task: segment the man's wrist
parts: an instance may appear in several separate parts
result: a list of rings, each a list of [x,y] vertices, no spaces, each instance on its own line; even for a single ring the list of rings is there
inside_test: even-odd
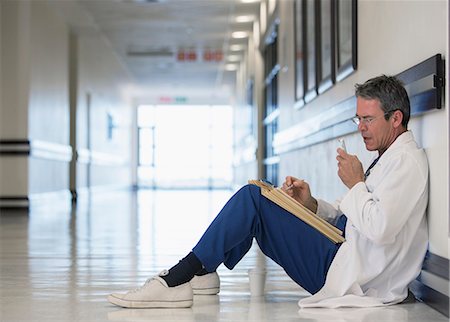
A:
[[[348,188],[351,189],[356,185],[361,182],[364,183],[364,179],[363,177],[359,179],[354,181],[355,182],[351,182],[353,183],[349,185]]]
[[[318,205],[318,203],[316,199],[312,197],[311,197],[310,201],[308,203],[307,208],[311,210],[312,212],[317,213]]]

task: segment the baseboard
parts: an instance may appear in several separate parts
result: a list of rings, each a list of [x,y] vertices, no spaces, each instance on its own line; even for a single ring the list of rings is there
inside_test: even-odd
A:
[[[18,209],[28,210],[33,207],[65,207],[70,207],[71,205],[72,196],[70,191],[66,189],[61,190],[41,193],[35,193],[27,195],[21,196],[0,196],[0,209],[4,210],[8,209],[11,210],[15,209],[20,210]]]
[[[30,205],[30,202],[28,196],[0,196],[0,209],[28,209]]]
[[[77,199],[89,196],[91,194],[93,194],[108,193],[112,191],[129,190],[131,191],[134,190],[134,186],[130,184],[115,184],[113,185],[102,185],[87,187],[81,187],[76,190],[77,191],[72,191],[72,195],[77,197],[74,199]]]
[[[51,192],[37,193],[21,196],[0,196],[0,209],[22,209],[26,210],[32,207],[50,206],[49,205],[68,207],[80,197],[85,197],[93,193],[97,194],[100,193],[107,193],[112,191],[125,190],[133,190],[134,186],[127,184],[118,184],[116,185],[109,185],[95,186],[90,188],[84,187],[74,191],[66,189]]]
[[[449,298],[448,294],[449,280],[449,260],[435,254],[428,252],[425,259],[422,270],[423,272],[418,278],[409,285],[409,287],[417,299],[425,303],[438,311],[447,317],[449,317]],[[437,284],[433,285],[433,279],[429,276],[434,276],[436,281],[443,281],[444,286]],[[443,287],[447,291],[447,295],[442,292],[438,291],[438,289]]]
[[[46,159],[54,161],[70,162],[72,158],[72,149],[70,145],[61,144],[47,141],[32,140],[24,139],[2,139],[0,142],[0,157],[23,156],[35,158]]]
[[[423,302],[436,310],[447,317],[449,317],[449,297],[429,287],[422,283],[418,280],[414,280],[409,286],[411,291],[417,299]]]

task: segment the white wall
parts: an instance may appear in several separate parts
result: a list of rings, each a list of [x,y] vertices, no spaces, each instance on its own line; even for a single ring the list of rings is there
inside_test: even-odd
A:
[[[447,58],[447,11],[447,1],[369,1],[359,0],[358,5],[358,68],[356,72],[299,110],[293,108],[295,102],[294,95],[293,34],[292,1],[279,1],[279,7],[281,22],[279,39],[286,38],[285,46],[280,48],[279,57],[287,57],[287,70],[279,75],[279,98],[281,114],[279,120],[280,131],[286,129],[305,119],[316,115],[354,94],[354,84],[363,82],[372,77],[382,74],[397,74],[438,53]],[[411,119],[410,127],[419,142],[426,150],[430,167],[430,199],[428,212],[430,229],[430,251],[448,259],[449,210],[448,199],[449,174],[448,169],[448,112],[447,107],[442,110],[434,111]],[[345,187],[340,181],[336,173],[335,154],[337,143],[333,140],[281,155],[280,178],[290,174],[305,178],[311,185],[314,194],[327,200],[333,200],[345,192]],[[360,139],[359,134],[355,133],[346,138],[348,150],[352,153],[357,154],[366,166],[372,156],[366,151]]]
[[[51,9],[42,2],[33,2],[32,3],[30,63],[31,67],[28,112],[29,121],[28,130],[30,139],[34,139],[63,144],[69,144],[69,101],[68,92],[69,88],[68,47],[69,30],[66,24],[57,17]]]
[[[30,155],[1,155],[0,170],[0,196],[35,197],[49,192],[69,194],[69,164],[71,157],[70,136],[70,85],[78,90],[78,100],[74,100],[77,117],[81,120],[76,124],[78,140],[77,152],[86,152],[87,158],[79,160],[79,189],[86,186],[86,169],[90,163],[91,186],[110,187],[114,186],[129,187],[131,183],[130,157],[131,153],[131,103],[123,89],[131,81],[128,73],[101,34],[94,28],[86,28],[80,32],[69,23],[71,19],[60,10],[64,6],[77,14],[75,21],[82,19],[83,11],[76,2],[34,1],[1,1],[1,79],[0,140],[21,140],[20,147],[30,151]],[[91,98],[90,146],[87,150],[86,98],[88,94]],[[77,52],[69,54],[69,41],[71,33],[76,33]],[[108,114],[114,121],[113,135],[108,138]],[[70,58],[77,59],[77,69],[70,71]]]
[[[28,116],[27,112],[29,84],[30,64],[29,60],[30,52],[30,25],[31,9],[28,3],[9,1],[0,1],[1,15],[0,23],[1,27],[1,76],[0,117],[0,138],[12,140],[26,140],[28,136],[28,129],[26,125],[28,121]],[[0,196],[19,196],[26,195],[28,191],[28,163],[26,157],[18,156],[2,156],[0,160]]]
[[[90,149],[92,160],[90,186],[131,185],[131,136],[132,114],[131,101],[124,90],[131,81],[128,73],[103,37],[97,33],[82,34],[78,34],[78,48],[77,57],[78,63],[77,126],[77,150]],[[78,188],[85,187],[87,183],[83,168],[87,164],[79,164],[80,172],[77,179]],[[108,137],[108,115],[113,118],[114,127],[111,138]],[[90,129],[88,132],[88,95],[90,104]],[[90,138],[90,145],[88,148],[88,134]]]
[[[22,125],[28,121],[27,109],[28,105],[29,79],[30,67],[30,39],[31,7],[25,2],[5,1],[0,3],[2,10],[1,14],[2,36],[2,54],[1,58],[2,72],[1,76],[2,80],[2,93],[1,100],[2,104],[1,115],[2,126],[0,128],[0,136],[3,138],[26,138],[28,134],[26,126]]]
[[[30,71],[27,113],[28,117],[28,140],[33,141],[40,141],[62,150],[68,148],[69,142],[69,98],[68,94],[69,86],[68,51],[69,30],[67,26],[44,1],[31,1],[30,42]],[[46,158],[30,157],[28,162],[29,166],[29,194],[39,194],[44,192],[67,191],[69,179],[69,158],[65,160],[55,160],[56,155]]]

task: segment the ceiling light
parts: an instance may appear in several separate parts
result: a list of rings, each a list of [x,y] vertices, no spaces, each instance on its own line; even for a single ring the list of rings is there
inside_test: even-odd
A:
[[[231,55],[227,57],[227,60],[231,62],[236,62],[240,60],[240,56],[236,55]]]
[[[245,23],[254,21],[254,16],[250,15],[243,15],[241,16],[237,16],[235,19],[236,22],[241,23]]]
[[[230,50],[233,51],[239,51],[244,50],[245,46],[244,48],[244,45],[234,44],[230,46]]]
[[[233,71],[237,70],[237,65],[235,64],[226,64],[225,66],[225,70],[229,71]]]
[[[127,55],[131,57],[161,57],[159,58],[165,57],[169,57],[167,58],[173,57],[174,53],[173,50],[172,52],[169,48],[163,47],[165,48],[145,49],[134,49],[132,48],[127,51]]]
[[[241,0],[242,3],[253,3],[260,2],[260,0]]]
[[[232,38],[244,38],[248,37],[248,32],[244,31],[235,31],[237,32],[232,32]]]

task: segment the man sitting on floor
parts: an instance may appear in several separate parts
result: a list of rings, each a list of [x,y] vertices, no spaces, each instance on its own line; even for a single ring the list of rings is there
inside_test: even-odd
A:
[[[378,156],[364,174],[361,163],[356,156],[348,154],[342,149],[337,150],[338,176],[349,189],[340,202],[332,204],[313,198],[309,186],[305,181],[288,176],[283,184],[283,190],[312,211],[330,221],[334,221],[337,227],[345,232],[346,242],[337,245],[316,230],[261,195],[258,186],[246,185],[228,201],[190,253],[172,268],[150,279],[139,289],[123,294],[112,294],[107,298],[111,303],[124,307],[134,308],[175,307],[190,307],[193,303],[193,294],[217,294],[219,290],[219,278],[215,270],[222,263],[231,270],[249,250],[254,237],[262,252],[280,265],[293,280],[313,295],[299,301],[300,307],[378,306],[399,303],[407,297],[408,284],[419,275],[427,247],[428,239],[425,213],[428,200],[428,165],[424,151],[418,148],[411,132],[407,130],[410,113],[409,99],[403,86],[396,78],[383,75],[356,86],[357,107],[354,119],[368,151],[378,151]]]

